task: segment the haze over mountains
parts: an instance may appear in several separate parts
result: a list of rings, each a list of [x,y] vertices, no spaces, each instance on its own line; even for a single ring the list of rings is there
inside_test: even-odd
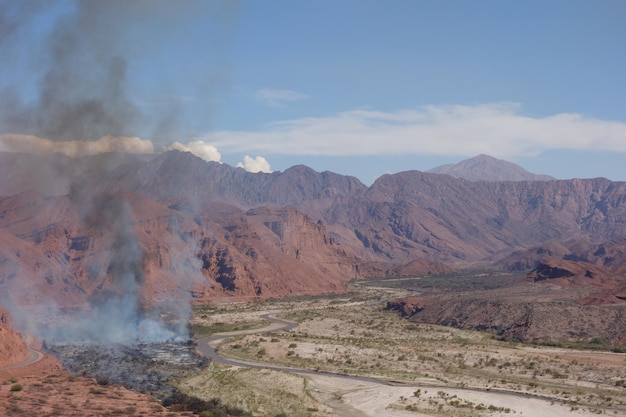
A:
[[[547,246],[563,248],[550,254],[564,262],[593,262],[595,277],[624,273],[619,269],[626,235],[626,183],[602,179],[548,180],[544,177],[524,174],[524,180],[516,181],[523,169],[483,155],[446,170],[456,176],[471,176],[471,180],[429,172],[410,171],[382,176],[369,187],[352,177],[295,166],[283,172],[253,174],[231,166],[202,160],[186,152],[170,151],[152,158],[123,154],[108,154],[72,159],[62,155],[0,154],[0,264],[0,287],[13,306],[43,312],[60,307],[88,305],[91,310],[114,311],[120,322],[134,322],[136,327],[121,330],[133,335],[145,327],[137,316],[145,306],[175,300],[182,306],[194,301],[233,297],[248,300],[297,294],[345,291],[350,278],[375,275],[408,275],[445,272],[462,268],[533,269],[548,253]],[[603,299],[622,303],[623,275],[603,285]],[[189,309],[181,308],[177,313],[184,318]],[[160,328],[149,337],[159,337]]]

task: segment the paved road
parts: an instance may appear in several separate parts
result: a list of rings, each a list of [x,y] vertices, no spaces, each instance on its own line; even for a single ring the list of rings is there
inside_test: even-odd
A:
[[[29,355],[31,355],[27,359],[21,362],[3,367],[0,367],[0,371],[10,370],[19,368],[24,367],[30,365],[39,361],[44,357],[43,353],[28,346]]]

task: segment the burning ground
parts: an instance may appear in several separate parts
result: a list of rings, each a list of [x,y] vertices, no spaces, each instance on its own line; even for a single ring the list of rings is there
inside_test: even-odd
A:
[[[61,359],[64,367],[76,374],[95,377],[98,382],[105,385],[109,383],[121,385],[134,391],[149,394],[161,400],[171,397],[174,392],[172,381],[195,372],[206,366],[206,358],[197,355],[194,344],[190,341],[186,343],[181,342],[157,343],[137,343],[130,345],[90,343],[80,343],[47,345],[47,350]]]

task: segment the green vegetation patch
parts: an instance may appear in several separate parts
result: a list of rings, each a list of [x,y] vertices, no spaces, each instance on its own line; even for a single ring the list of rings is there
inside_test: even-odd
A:
[[[505,288],[516,284],[528,274],[524,272],[480,271],[469,271],[467,272],[461,272],[445,274],[410,277],[372,277],[354,280],[351,281],[352,284],[363,287],[380,287],[418,291],[448,290],[457,291],[487,290]]]
[[[227,323],[219,322],[208,325],[198,324],[194,324],[192,327],[196,337],[207,337],[219,333],[224,333],[228,332],[249,330],[256,329],[260,329],[268,325],[268,322],[264,320],[260,320],[256,321]]]

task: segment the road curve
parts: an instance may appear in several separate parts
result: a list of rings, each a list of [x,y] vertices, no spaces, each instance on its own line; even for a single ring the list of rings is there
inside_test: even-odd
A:
[[[29,358],[21,362],[14,364],[2,367],[0,367],[0,371],[3,371],[15,369],[27,366],[35,363],[39,361],[44,357],[43,353],[35,349],[28,345]]]
[[[208,337],[202,338],[197,340],[198,349],[209,359],[216,362],[234,366],[257,368],[271,369],[304,375],[324,375],[358,381],[390,385],[388,382],[378,379],[324,371],[320,371],[255,362],[246,361],[226,358],[219,355],[216,351],[216,347],[223,341],[230,338],[250,334],[260,334],[273,333],[291,329],[297,327],[298,323],[272,316],[270,313],[259,316],[273,324],[265,328],[253,330],[238,331],[218,334]]]
[[[269,321],[271,325],[263,329],[239,331],[217,334],[213,336],[197,340],[199,350],[208,358],[216,362],[234,366],[270,369],[278,370],[301,375],[318,375],[390,386],[409,386],[448,389],[454,389],[471,392],[487,392],[497,395],[510,395],[521,398],[556,402],[565,404],[566,401],[538,394],[518,392],[501,389],[470,387],[456,387],[445,384],[413,384],[400,381],[394,381],[350,375],[325,371],[320,371],[276,365],[266,363],[252,362],[226,358],[219,355],[215,349],[221,342],[229,338],[249,334],[261,334],[272,333],[295,328],[298,323],[275,317],[269,314],[265,314],[260,317]],[[364,415],[358,412],[355,414],[349,413],[342,415]],[[609,408],[607,409],[624,411],[620,408]],[[332,407],[342,405],[338,403]]]

